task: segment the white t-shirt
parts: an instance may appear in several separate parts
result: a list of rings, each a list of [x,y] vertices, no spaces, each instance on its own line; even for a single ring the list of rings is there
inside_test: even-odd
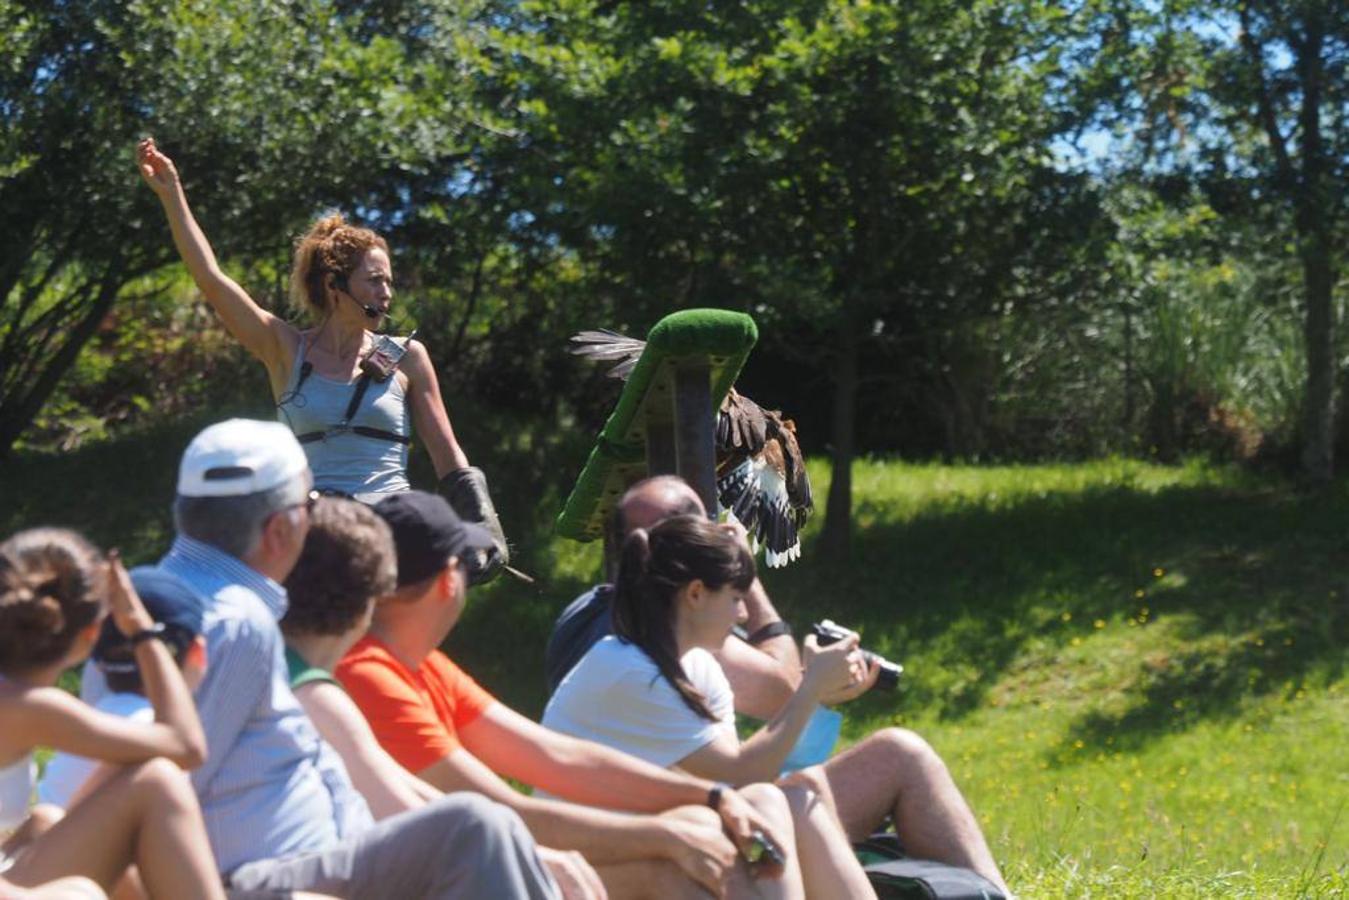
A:
[[[54,755],[46,767],[44,775],[38,786],[38,802],[52,804],[67,810],[74,794],[95,771],[101,761],[62,752]],[[102,712],[146,723],[154,722],[154,711],[148,699],[143,695],[132,693],[109,693],[100,699],[94,706]]]
[[[717,661],[708,651],[698,648],[688,651],[680,662],[692,685],[701,692],[716,721],[710,721],[696,714],[684,701],[643,650],[612,635],[597,642],[560,683],[546,709],[542,721],[545,726],[570,735],[603,744],[663,767],[672,766],[724,733],[736,735],[732,689]]]

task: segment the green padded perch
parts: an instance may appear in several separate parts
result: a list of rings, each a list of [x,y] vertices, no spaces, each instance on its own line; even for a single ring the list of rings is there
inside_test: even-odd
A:
[[[601,538],[611,508],[628,486],[647,475],[676,471],[690,480],[705,500],[714,478],[712,438],[716,412],[757,340],[757,326],[747,314],[717,309],[689,309],[666,316],[650,330],[645,347],[595,445],[555,525],[557,534],[583,542]]]

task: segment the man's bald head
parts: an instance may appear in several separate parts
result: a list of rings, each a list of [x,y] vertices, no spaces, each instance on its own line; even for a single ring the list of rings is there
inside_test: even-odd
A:
[[[691,514],[706,515],[706,511],[698,495],[688,483],[675,475],[660,475],[643,480],[630,487],[617,504],[616,516],[621,524],[623,536],[638,528],[650,528],[662,520],[678,515]]]
[[[614,566],[627,534],[638,528],[650,528],[667,518],[684,514],[706,515],[706,510],[699,496],[687,482],[675,475],[658,475],[635,483],[620,498],[611,517],[607,539],[606,554]]]

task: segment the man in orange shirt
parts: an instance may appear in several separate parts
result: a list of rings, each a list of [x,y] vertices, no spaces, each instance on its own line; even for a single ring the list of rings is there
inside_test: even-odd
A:
[[[775,786],[757,785],[739,790],[652,765],[611,749],[550,731],[499,702],[437,649],[455,625],[463,609],[469,578],[492,541],[481,527],[462,522],[440,496],[414,491],[394,494],[374,506],[393,531],[398,559],[398,590],[378,603],[369,634],[345,656],[335,673],[369,721],[380,743],[400,764],[442,791],[474,790],[516,809],[540,845],[579,852],[592,863],[612,896],[679,896],[707,890],[718,896],[753,876],[736,861],[736,845],[748,848],[755,830],[763,831],[784,850],[789,862],[784,879],[756,882],[767,896],[800,894],[796,844],[787,797]],[[573,802],[527,796],[512,789],[497,773]],[[812,802],[810,796],[799,796],[791,802]]]

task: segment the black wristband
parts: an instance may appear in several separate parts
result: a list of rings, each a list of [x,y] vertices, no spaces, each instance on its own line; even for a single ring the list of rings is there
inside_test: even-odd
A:
[[[163,640],[166,627],[163,622],[156,622],[146,628],[141,630],[127,638],[128,641],[133,647],[151,639],[156,639]]]
[[[730,785],[724,782],[717,782],[710,788],[707,798],[707,805],[714,810],[719,812],[722,796],[725,791],[731,790]]]
[[[751,634],[746,639],[750,645],[758,645],[770,639],[780,636],[789,636],[793,633],[790,625],[784,620],[780,619],[764,625]]]

